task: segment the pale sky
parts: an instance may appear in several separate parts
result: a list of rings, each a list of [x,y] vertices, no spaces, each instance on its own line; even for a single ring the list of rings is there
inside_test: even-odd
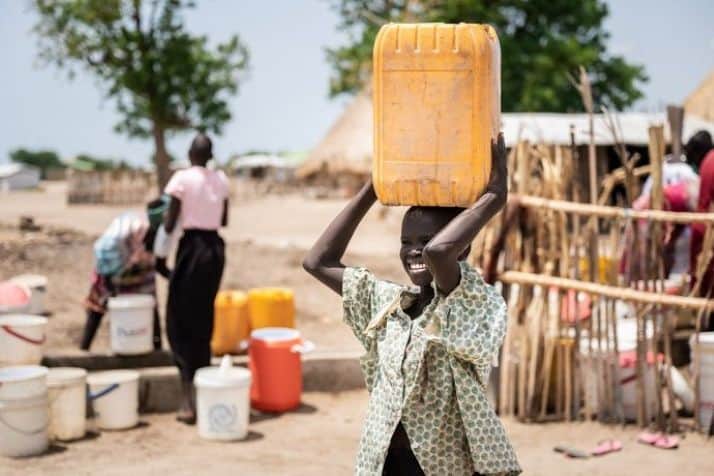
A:
[[[318,142],[343,109],[346,100],[329,100],[328,95],[329,68],[325,60],[324,47],[338,43],[345,37],[335,29],[338,19],[327,0],[198,0],[198,7],[186,17],[190,31],[209,35],[211,41],[221,41],[236,31],[250,48],[252,70],[243,83],[238,96],[231,100],[233,119],[215,141],[215,156],[224,159],[234,153],[249,149],[286,150],[308,150]],[[35,18],[24,0],[0,0],[0,106],[0,162],[5,161],[8,152],[18,147],[55,149],[66,159],[83,152],[106,157],[125,158],[134,163],[145,163],[153,150],[151,142],[129,138],[112,132],[117,118],[113,101],[104,99],[91,76],[79,75],[73,82],[57,70],[37,67],[35,38],[29,34]],[[714,0],[610,0],[611,15],[605,26],[611,33],[611,50],[626,56],[629,61],[644,64],[651,79],[644,87],[646,98],[634,108],[649,111],[662,110],[667,103],[682,101],[714,67]],[[184,133],[171,139],[168,148],[178,157],[184,156],[190,136]]]

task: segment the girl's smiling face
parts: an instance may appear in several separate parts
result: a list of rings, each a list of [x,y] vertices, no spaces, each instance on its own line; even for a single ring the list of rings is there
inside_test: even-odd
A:
[[[429,286],[434,279],[423,258],[423,251],[426,245],[462,210],[458,208],[436,207],[411,207],[405,214],[402,222],[400,258],[405,270],[413,284],[422,287]]]

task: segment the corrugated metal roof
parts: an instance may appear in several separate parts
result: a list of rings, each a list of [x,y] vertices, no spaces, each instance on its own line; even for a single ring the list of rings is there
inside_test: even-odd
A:
[[[36,171],[38,170],[34,167],[23,164],[17,163],[8,163],[4,164],[0,164],[0,178],[6,178],[17,174],[25,170],[30,171]]]
[[[502,118],[502,128],[507,145],[512,146],[520,140],[560,145],[570,145],[570,127],[574,125],[575,143],[579,145],[584,145],[588,143],[589,119],[587,114],[527,113],[503,113]],[[653,125],[666,125],[666,113],[626,113],[613,114],[613,116],[623,143],[631,145],[648,145],[648,128]],[[607,125],[607,118],[602,114],[596,114],[593,121],[595,144],[600,145],[613,145],[614,139],[612,134]],[[705,129],[714,135],[714,123],[709,122],[693,116],[687,115],[684,120],[683,135],[684,142],[698,130]],[[669,141],[669,129],[665,126],[665,139]]]

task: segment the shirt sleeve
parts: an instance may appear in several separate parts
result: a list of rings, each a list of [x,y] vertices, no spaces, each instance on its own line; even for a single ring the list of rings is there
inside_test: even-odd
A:
[[[367,348],[369,347],[369,338],[364,332],[372,317],[372,303],[374,296],[375,284],[376,280],[373,274],[366,269],[347,267],[344,271],[342,288],[343,306],[343,316],[344,322],[350,326],[353,332],[360,342]]]
[[[506,330],[507,307],[503,298],[497,290],[483,281],[476,271],[464,262],[461,262],[461,282],[452,292],[437,305],[437,312],[441,321],[441,340],[449,353],[460,359],[479,366],[490,366],[502,343]]]
[[[183,179],[182,180],[183,175],[180,171],[176,171],[173,175],[169,181],[165,188],[165,193],[178,199],[181,200],[183,199],[185,191],[185,185]]]

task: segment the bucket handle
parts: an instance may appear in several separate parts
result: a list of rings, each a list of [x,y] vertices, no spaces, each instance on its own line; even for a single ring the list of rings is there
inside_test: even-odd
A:
[[[290,350],[294,353],[305,354],[309,353],[314,351],[316,347],[312,341],[305,340],[301,342],[303,343],[293,345]]]
[[[43,335],[41,339],[35,339],[25,336],[18,332],[13,329],[8,325],[2,325],[1,327],[4,331],[13,336],[25,342],[35,345],[41,345],[45,343],[46,336]]]
[[[36,429],[29,430],[25,430],[17,427],[11,424],[2,416],[2,412],[0,411],[0,423],[9,428],[13,431],[24,435],[31,436],[41,433],[47,430],[49,426],[49,418],[48,416],[42,426]],[[2,406],[0,403],[0,409],[2,411]]]
[[[102,397],[110,393],[118,388],[119,388],[120,384],[116,383],[110,385],[102,390],[92,395],[91,391],[87,391],[87,398],[91,401],[93,401]]]

